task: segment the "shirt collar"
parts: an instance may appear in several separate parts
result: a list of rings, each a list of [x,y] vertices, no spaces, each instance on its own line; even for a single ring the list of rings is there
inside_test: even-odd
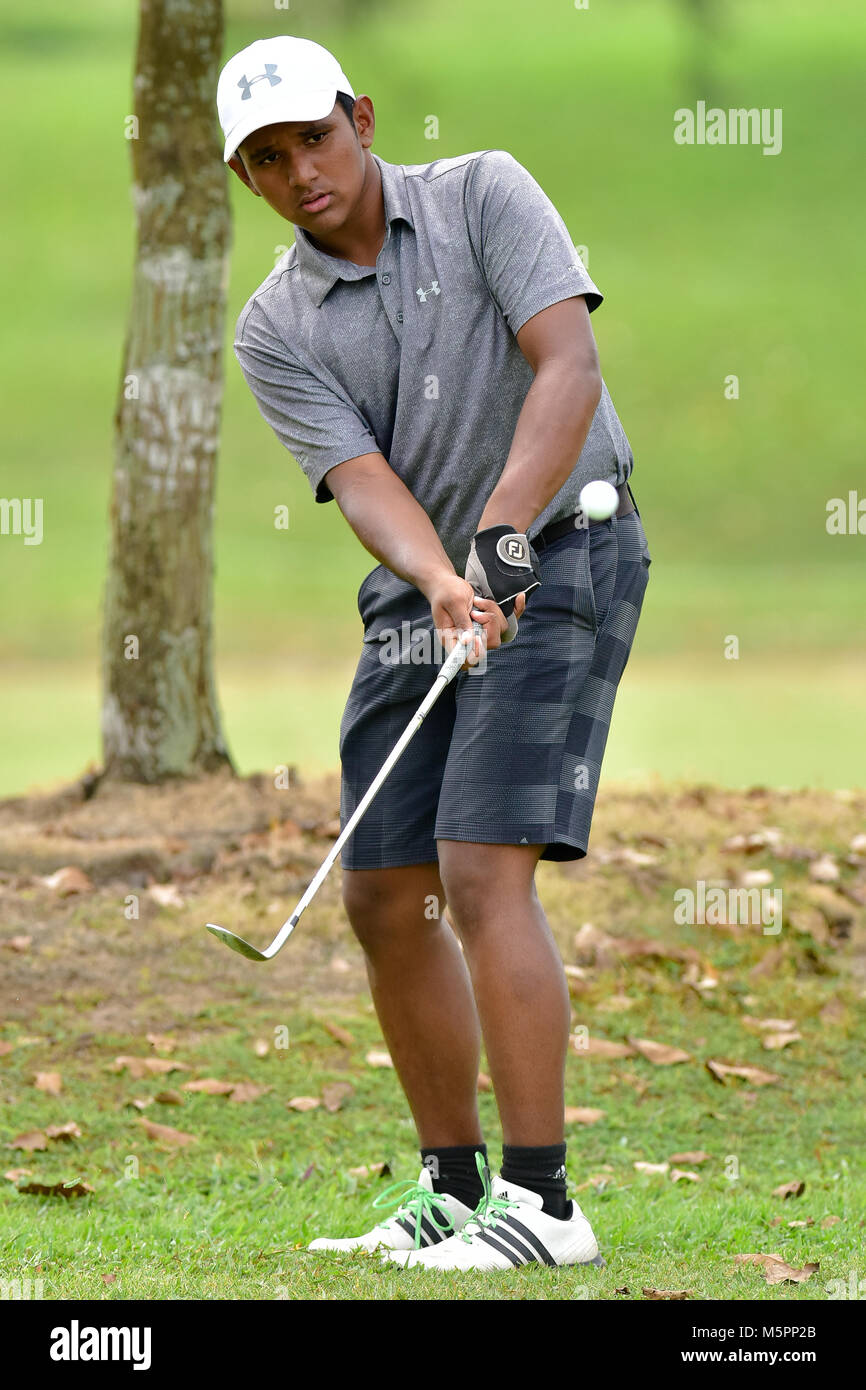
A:
[[[369,276],[372,272],[351,262],[325,254],[313,245],[303,228],[295,225],[295,246],[302,280],[312,300],[319,308],[338,279],[353,281]],[[401,219],[414,227],[402,166],[390,164],[371,151],[372,156],[380,170],[382,184],[386,229],[385,246],[390,239],[393,225]]]

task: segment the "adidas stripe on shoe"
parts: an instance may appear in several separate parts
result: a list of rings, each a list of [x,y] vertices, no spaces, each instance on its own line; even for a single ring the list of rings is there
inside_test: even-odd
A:
[[[542,1211],[543,1199],[539,1194],[497,1177],[491,1180],[489,1169],[478,1162],[486,1191],[475,1212],[458,1232],[431,1249],[391,1250],[386,1257],[406,1267],[445,1270],[460,1269],[478,1271],[510,1270],[533,1262],[555,1267],[573,1265],[605,1266],[590,1223],[573,1200],[570,1217],[560,1220]]]
[[[388,1252],[425,1250],[438,1245],[459,1231],[473,1212],[456,1198],[446,1193],[434,1192],[431,1173],[423,1167],[417,1182],[407,1180],[388,1185],[372,1203],[377,1208],[397,1207],[395,1213],[361,1236],[338,1239],[318,1238],[309,1243],[308,1250],[347,1252],[360,1249],[370,1252],[380,1249]]]

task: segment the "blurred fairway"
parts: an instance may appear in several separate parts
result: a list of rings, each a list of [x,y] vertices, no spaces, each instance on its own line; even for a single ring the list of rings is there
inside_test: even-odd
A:
[[[854,785],[866,781],[861,731],[865,684],[866,537],[826,535],[826,500],[866,486],[860,422],[863,292],[859,267],[864,203],[858,169],[866,27],[862,4],[755,1],[721,6],[725,23],[707,59],[708,84],[692,89],[682,9],[669,0],[634,0],[577,11],[560,0],[445,0],[436,6],[380,4],[370,23],[334,30],[317,21],[313,0],[296,0],[289,14],[229,3],[225,56],[263,34],[294,31],[335,49],[357,90],[373,96],[379,121],[375,149],[383,158],[408,164],[490,147],[510,149],[552,196],[607,300],[593,318],[606,380],[636,455],[634,484],[655,562],[636,648],[618,703],[605,775],[689,775],[731,783]],[[8,149],[4,249],[0,278],[8,328],[0,347],[4,434],[1,495],[44,497],[45,539],[39,547],[0,535],[2,630],[0,794],[68,778],[98,756],[99,632],[113,447],[112,426],[134,257],[129,151],[122,125],[131,108],[136,5],[94,0],[79,11],[49,0],[36,10],[0,10],[0,69],[10,110],[20,113]],[[361,635],[355,593],[372,564],[334,506],[316,506],[302,474],[262,420],[230,350],[236,315],[291,239],[291,228],[232,179],[235,231],[226,330],[226,385],[216,524],[217,677],[228,740],[242,771],[293,761],[304,773],[336,765],[339,717]],[[756,147],[682,148],[673,143],[673,110],[702,98],[722,106],[783,108],[784,149],[773,159]],[[273,507],[289,505],[289,531],[273,530]],[[740,661],[723,659],[727,635],[739,636]],[[725,400],[724,378],[739,376],[740,400]],[[440,140],[424,139],[425,117],[439,116]]]

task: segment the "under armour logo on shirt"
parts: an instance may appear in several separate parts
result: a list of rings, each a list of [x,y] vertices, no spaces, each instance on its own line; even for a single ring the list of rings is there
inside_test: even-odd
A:
[[[277,64],[271,63],[266,63],[264,72],[249,80],[245,75],[238,81],[237,85],[243,92],[242,100],[252,99],[251,87],[255,83],[262,80],[267,80],[270,87],[280,84],[282,79],[275,75],[277,70]]]
[[[426,303],[429,294],[440,295],[441,292],[438,280],[434,280],[429,289],[425,291],[421,286],[417,288],[416,292],[421,303]]]
[[[440,1175],[439,1172],[439,1160],[437,1155],[427,1155],[423,1160],[423,1166],[430,1174],[432,1179],[438,1179]]]

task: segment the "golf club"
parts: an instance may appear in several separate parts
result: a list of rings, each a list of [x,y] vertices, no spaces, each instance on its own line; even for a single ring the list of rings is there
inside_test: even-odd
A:
[[[434,704],[461,667],[476,635],[483,635],[483,625],[474,620],[472,631],[463,633],[442,666],[430,690],[363,797],[293,912],[280,929],[270,946],[262,952],[234,933],[216,924],[208,923],[207,929],[228,947],[249,959],[259,961],[271,959],[280,951],[327,875],[341,849]]]

